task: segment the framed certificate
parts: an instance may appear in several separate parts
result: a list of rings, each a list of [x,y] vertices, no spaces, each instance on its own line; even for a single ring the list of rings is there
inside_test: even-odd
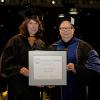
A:
[[[67,85],[67,78],[66,63],[67,52],[65,51],[29,51],[29,84],[30,86],[45,85]]]

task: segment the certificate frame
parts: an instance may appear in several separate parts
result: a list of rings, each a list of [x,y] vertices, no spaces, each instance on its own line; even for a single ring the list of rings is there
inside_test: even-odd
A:
[[[29,85],[31,86],[46,85],[67,85],[67,72],[66,68],[67,56],[67,51],[30,51],[28,52],[29,58]],[[52,67],[53,66],[55,67]],[[49,69],[46,69],[47,68]]]

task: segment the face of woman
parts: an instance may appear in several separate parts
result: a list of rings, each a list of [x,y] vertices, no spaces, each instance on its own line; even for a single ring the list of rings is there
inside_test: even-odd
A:
[[[59,29],[61,37],[63,41],[68,42],[73,36],[74,32],[74,28],[69,21],[63,21],[60,25]]]
[[[30,36],[33,36],[38,32],[39,26],[38,22],[37,22],[34,20],[30,20],[28,24],[27,25],[28,31]]]

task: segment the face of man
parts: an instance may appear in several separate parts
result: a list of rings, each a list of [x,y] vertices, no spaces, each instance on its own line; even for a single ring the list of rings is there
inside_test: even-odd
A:
[[[73,36],[74,32],[74,28],[69,21],[63,21],[60,25],[59,29],[61,37],[63,41],[68,42]]]

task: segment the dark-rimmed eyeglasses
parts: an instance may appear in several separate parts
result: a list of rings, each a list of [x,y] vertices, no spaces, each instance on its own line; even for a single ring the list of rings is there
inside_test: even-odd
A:
[[[60,27],[59,30],[71,30],[73,28],[71,27]]]

